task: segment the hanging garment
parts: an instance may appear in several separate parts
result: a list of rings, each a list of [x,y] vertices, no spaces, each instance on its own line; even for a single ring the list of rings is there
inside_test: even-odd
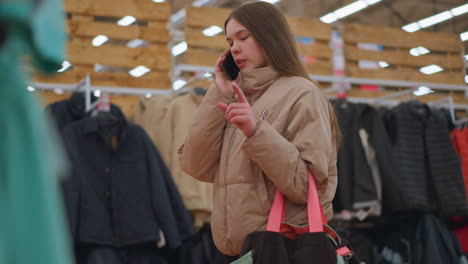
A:
[[[164,128],[161,124],[161,122],[165,115],[167,111],[168,104],[176,97],[172,95],[162,95],[160,96],[155,96],[149,99],[142,99],[136,108],[135,119],[135,123],[141,126],[146,132],[162,156],[163,160],[166,162],[170,160],[169,153],[170,145],[167,141],[161,140],[161,135]]]
[[[393,158],[390,154],[391,152],[391,145],[386,133],[384,125],[377,111],[369,105],[363,104],[355,104],[342,100],[333,100],[332,104],[335,110],[342,134],[342,138],[343,142],[340,148],[338,159],[338,173],[339,183],[334,201],[334,209],[338,212],[344,210],[357,212],[358,217],[364,218],[368,215],[375,216],[380,216],[382,204],[384,210],[399,202],[399,195],[389,192],[394,188],[390,188],[393,184],[393,179],[395,174]]]
[[[89,114],[85,110],[85,96],[83,92],[75,92],[69,99],[63,100],[50,104],[46,107],[46,111],[50,112],[56,124],[59,131],[62,132],[65,127],[75,121],[77,121],[89,116]],[[119,116],[123,116],[123,114],[118,106],[112,104],[110,111],[114,114]],[[98,100],[93,95],[92,100]]]
[[[462,170],[464,180],[465,192],[467,195],[468,193],[468,129],[464,128],[466,129],[456,129],[451,132],[452,140],[452,142],[461,160]]]
[[[25,55],[32,57],[32,61],[40,71],[49,73],[58,69],[63,60],[65,39],[64,22],[61,2],[57,0],[34,1],[30,0],[21,1],[3,0],[0,4],[0,24],[3,34],[0,45],[0,77],[2,84],[0,91],[0,112],[3,116],[0,120],[0,144],[2,151],[0,158],[0,263],[28,264],[32,263],[43,264],[72,264],[69,240],[65,231],[65,221],[58,189],[59,176],[64,173],[66,166],[57,137],[51,129],[50,123],[41,112],[37,98],[26,90],[29,78],[23,71],[24,67],[21,63]]]
[[[206,222],[212,210],[213,204],[213,194],[212,183],[208,183],[199,181],[185,173],[181,170],[179,158],[178,154],[178,150],[184,142],[195,113],[203,98],[204,97],[193,92],[190,92],[176,97],[167,105],[167,110],[160,124],[161,134],[158,141],[166,142],[167,149],[159,149],[163,157],[167,157],[166,163],[182,196],[187,209],[190,210],[193,217],[194,226],[198,229]]]
[[[156,241],[160,240],[159,230],[163,231],[168,245],[172,248],[180,246],[182,241],[193,233],[190,219],[170,174],[159,155],[146,134],[140,127],[129,122],[122,118],[115,123],[108,126],[99,123],[99,115],[75,122],[65,128],[64,135],[65,143],[73,164],[73,174],[67,185],[67,191],[79,198],[69,204],[70,215],[76,215],[75,236],[76,242],[118,247]]]
[[[391,192],[400,193],[403,203],[392,208],[391,211],[405,211],[412,210],[437,212],[444,216],[464,215],[468,212],[459,159],[455,152],[451,143],[446,120],[437,111],[433,111],[421,103],[411,102],[402,104],[393,109],[386,116],[389,128],[388,133],[392,143],[394,160],[396,164],[397,174],[391,180],[398,186]]]
[[[58,129],[63,142],[63,135],[65,127],[76,121],[86,118],[90,114],[85,111],[85,94],[76,91],[69,99],[63,100],[50,104],[46,108],[46,112],[50,114],[55,122],[54,122]],[[78,192],[73,190],[74,186],[70,177],[66,177],[67,178],[62,184],[62,193],[67,208],[72,208],[74,204],[78,204]],[[67,220],[69,227],[69,232],[71,237],[75,237],[74,231],[76,228],[76,222],[77,220],[76,211],[67,210]],[[111,113],[119,118],[123,118],[123,114],[118,106],[111,105]],[[96,100],[97,98],[91,99]]]

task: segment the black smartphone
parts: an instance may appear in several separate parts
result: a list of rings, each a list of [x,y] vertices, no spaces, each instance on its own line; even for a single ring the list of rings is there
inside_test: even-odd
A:
[[[236,64],[231,52],[230,51],[226,57],[226,58],[222,64],[223,67],[225,71],[231,80],[236,80],[240,71],[239,67]]]

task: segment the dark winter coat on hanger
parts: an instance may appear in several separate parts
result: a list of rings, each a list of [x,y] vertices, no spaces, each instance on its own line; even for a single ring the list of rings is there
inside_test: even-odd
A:
[[[339,182],[334,202],[334,207],[335,211],[346,210],[357,210],[362,209],[367,210],[370,215],[378,216],[381,212],[380,210],[382,203],[384,211],[388,204],[398,203],[398,197],[386,191],[393,183],[391,179],[395,176],[393,157],[391,155],[391,147],[389,139],[386,133],[384,125],[376,109],[366,104],[354,104],[341,99],[332,101],[342,133],[343,139],[338,158],[338,180]]]
[[[67,205],[72,218],[74,239],[78,242],[119,247],[160,240],[160,229],[164,233],[168,246],[174,248],[179,246],[181,242],[193,233],[190,218],[170,174],[157,151],[142,128],[126,121],[123,117],[113,124],[100,124],[99,117],[90,117],[67,126],[64,132],[65,145],[70,155],[73,169],[72,177],[67,182],[68,199],[73,198]]]
[[[436,211],[442,215],[446,216],[467,215],[467,207],[460,162],[451,142],[446,119],[439,113],[420,103],[411,102],[399,105],[390,111],[386,116],[388,131],[393,147],[393,154],[398,172],[396,177],[392,179],[398,187],[394,192],[399,192],[404,201],[403,205],[391,208],[396,211],[418,210],[423,211]]]

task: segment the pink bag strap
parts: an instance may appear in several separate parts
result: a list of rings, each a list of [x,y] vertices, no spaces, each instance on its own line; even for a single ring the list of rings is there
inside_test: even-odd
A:
[[[323,232],[323,224],[327,224],[326,218],[321,207],[314,179],[310,171],[308,173],[308,205],[307,203],[308,211],[308,220],[309,228],[310,232]],[[279,232],[281,223],[285,221],[285,217],[284,198],[281,192],[277,188],[267,224],[267,231]]]

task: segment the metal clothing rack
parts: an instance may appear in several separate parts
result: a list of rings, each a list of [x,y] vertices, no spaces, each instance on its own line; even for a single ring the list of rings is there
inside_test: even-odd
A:
[[[71,92],[78,91],[81,87],[85,86],[87,107],[91,107],[91,95],[90,97],[91,92],[98,90],[104,93],[113,94],[138,95],[136,96],[151,95],[165,95],[174,93],[174,90],[162,89],[153,89],[143,88],[125,87],[107,86],[91,85],[91,80],[89,76],[75,84],[47,83],[33,82],[29,84],[36,89],[47,90],[51,90],[60,89],[64,91]]]
[[[320,75],[315,75],[311,74],[309,77],[315,81],[334,83],[367,84],[394,87],[407,87],[412,89],[405,90],[388,95],[376,98],[347,97],[346,99],[351,102],[360,103],[365,103],[377,105],[382,105],[391,107],[397,105],[402,102],[396,100],[391,100],[395,98],[413,93],[413,89],[420,86],[425,86],[439,90],[460,91],[464,91],[468,96],[468,85],[455,85],[435,83],[418,82],[395,80],[371,79],[363,78],[343,77]],[[184,72],[205,72],[214,73],[214,67],[201,66],[184,64],[174,65],[174,74],[179,77]],[[468,110],[468,104],[453,104],[453,98],[451,103],[443,103],[439,102],[436,104],[440,107],[456,110]],[[335,90],[335,88],[325,89],[325,92],[331,92]]]

